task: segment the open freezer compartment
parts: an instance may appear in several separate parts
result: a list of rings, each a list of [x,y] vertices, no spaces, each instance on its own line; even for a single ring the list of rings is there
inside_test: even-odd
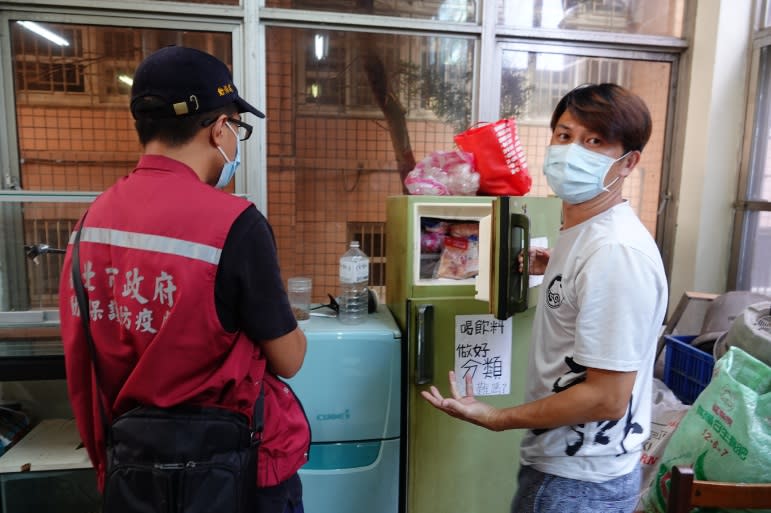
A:
[[[442,297],[470,297],[489,304],[488,312],[503,320],[532,306],[538,281],[529,280],[526,267],[523,273],[519,270],[518,255],[527,251],[530,244],[548,247],[555,243],[560,223],[561,203],[558,198],[499,197],[468,197],[392,196],[387,200],[387,221],[386,254],[388,270],[386,274],[386,301],[403,330],[407,322],[404,306],[405,298]]]
[[[455,202],[449,201],[445,203],[413,203],[412,246],[409,254],[416,256],[413,265],[413,281],[417,286],[439,285],[474,285],[479,266],[479,254],[480,220],[492,214],[492,198],[482,203],[465,204],[461,207]]]

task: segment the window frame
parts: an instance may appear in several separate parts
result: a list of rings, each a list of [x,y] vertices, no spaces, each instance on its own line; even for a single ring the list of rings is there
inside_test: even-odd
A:
[[[63,1],[61,6],[53,8],[36,8],[25,3],[16,8],[12,5],[0,12],[0,93],[0,121],[6,129],[4,136],[0,136],[0,167],[3,171],[0,184],[0,209],[10,212],[26,203],[90,203],[103,191],[75,191],[21,190],[20,177],[16,99],[14,87],[12,44],[8,28],[11,22],[21,19],[44,23],[62,23],[78,25],[124,27],[128,28],[217,32],[230,34],[235,83],[244,83],[244,33],[243,12],[241,8],[224,8],[220,6],[203,6],[196,15],[189,15],[189,10],[169,4],[163,11],[152,12],[100,11],[98,15],[66,7]],[[0,240],[0,253],[8,265],[7,269],[13,276],[0,276],[0,313],[7,311],[11,296],[17,294],[28,297],[27,293],[22,290],[27,282],[26,259],[22,250],[12,247],[5,237]],[[258,161],[259,148],[265,145],[264,130],[256,130],[255,136],[243,143],[244,151],[243,161],[247,166],[251,152]],[[248,190],[256,190],[260,176],[236,175],[236,193],[244,196]],[[254,98],[259,88],[239,90],[242,96]],[[23,219],[11,221],[13,230],[23,230]],[[229,12],[229,16],[222,16],[223,9]],[[125,8],[136,7],[132,1]]]
[[[0,20],[0,52],[3,77],[0,81],[0,120],[6,127],[5,135],[0,136],[0,166],[4,169],[0,189],[0,207],[25,201],[76,201],[81,193],[12,190],[19,177],[16,121],[13,90],[10,42],[6,28],[10,19],[166,29],[181,29],[231,32],[234,81],[245,86],[239,90],[242,96],[264,106],[270,117],[266,96],[265,30],[271,25],[328,30],[396,32],[411,35],[452,36],[474,38],[476,48],[473,64],[471,121],[492,119],[498,112],[499,96],[481,93],[500,83],[499,63],[494,62],[499,44],[522,44],[536,52],[552,46],[568,53],[585,52],[638,59],[643,55],[665,56],[673,60],[670,96],[673,103],[668,110],[661,184],[662,207],[658,216],[656,237],[669,272],[674,241],[676,201],[667,201],[679,177],[670,172],[675,132],[672,127],[676,109],[680,58],[688,47],[688,39],[675,37],[572,30],[568,31],[534,28],[517,28],[499,25],[496,11],[503,0],[485,0],[477,7],[475,20],[463,22],[355,14],[264,7],[264,0],[242,1],[237,6],[186,2],[156,2],[149,0],[127,0],[123,2],[106,2],[97,11],[89,0],[4,0]],[[252,138],[244,144],[244,163],[252,171],[236,175],[236,192],[247,196],[267,215],[267,147],[265,131],[258,128]],[[0,276],[0,310],[3,303],[3,289],[5,285]],[[695,0],[686,0],[686,20]]]
[[[750,229],[754,219],[760,212],[771,212],[771,200],[753,199],[751,196],[753,180],[757,180],[765,171],[765,158],[771,147],[767,140],[769,136],[769,120],[771,116],[771,98],[768,94],[771,89],[771,27],[754,31],[748,97],[745,119],[745,134],[749,135],[744,138],[736,200],[734,204],[734,218],[727,286],[728,290],[752,290],[752,269],[749,261],[755,235]],[[768,1],[764,0],[758,10],[764,17],[768,17]],[[767,138],[763,144],[759,142],[761,138]]]
[[[342,103],[322,102],[316,103],[307,101],[306,78],[317,76],[322,80],[335,76],[335,70],[323,71],[311,71],[308,66],[307,48],[303,46],[303,41],[298,42],[294,49],[296,61],[294,82],[297,94],[295,104],[299,116],[333,116],[337,115],[367,118],[381,118],[382,111],[368,102],[364,103],[359,102],[361,85],[356,83],[356,78],[361,75],[350,63],[358,60],[355,35],[361,31],[348,29],[338,30],[325,27],[318,32],[344,32],[344,44],[336,46],[345,54],[340,71],[344,90]],[[471,46],[472,62],[476,40],[468,36],[440,34],[408,34],[413,37],[428,36],[423,45],[393,46],[388,48],[390,55],[396,56],[397,63],[406,60],[413,62],[421,62],[425,56],[431,54],[431,45],[436,43],[435,39],[447,39],[454,38]],[[431,108],[424,105],[425,98],[417,98],[410,95],[408,91],[399,90],[399,99],[407,109],[407,116],[412,120],[439,121],[438,117]],[[392,31],[372,30],[364,33],[382,35],[397,35]],[[365,96],[372,94],[368,86]]]

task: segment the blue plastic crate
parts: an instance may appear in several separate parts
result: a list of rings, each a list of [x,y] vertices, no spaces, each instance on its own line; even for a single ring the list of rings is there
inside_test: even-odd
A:
[[[696,336],[679,336],[665,335],[666,351],[664,373],[664,382],[684,404],[692,404],[696,398],[704,389],[711,379],[715,361],[713,355],[691,345]]]

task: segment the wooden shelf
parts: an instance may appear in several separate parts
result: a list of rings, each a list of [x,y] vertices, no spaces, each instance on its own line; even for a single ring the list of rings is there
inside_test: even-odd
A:
[[[42,421],[15,445],[0,457],[0,474],[9,473],[81,469],[92,468],[87,452],[81,443],[74,419],[48,419]]]

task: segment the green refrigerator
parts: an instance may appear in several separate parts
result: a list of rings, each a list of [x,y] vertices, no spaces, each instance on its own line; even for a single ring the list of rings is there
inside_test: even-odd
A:
[[[476,394],[484,401],[499,407],[517,404],[523,401],[531,328],[539,292],[539,278],[520,271],[517,256],[531,245],[553,248],[561,223],[561,202],[558,198],[433,196],[394,196],[387,199],[386,250],[386,301],[403,334],[402,374],[404,379],[402,408],[401,509],[407,513],[457,512],[462,513],[507,513],[515,490],[521,429],[497,433],[457,420],[435,409],[419,393],[434,384],[445,395],[449,393],[448,371],[454,369],[460,381],[467,372],[472,374]]]

